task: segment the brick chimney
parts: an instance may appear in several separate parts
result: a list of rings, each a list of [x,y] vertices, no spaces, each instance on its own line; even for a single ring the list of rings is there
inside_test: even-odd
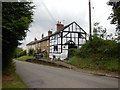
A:
[[[42,34],[42,39],[44,36],[44,34]]]
[[[57,31],[59,31],[63,29],[64,27],[63,23],[62,25],[61,22],[57,21],[59,22],[55,25],[57,25]]]
[[[53,32],[49,30],[48,32],[48,36],[50,36],[52,33]]]

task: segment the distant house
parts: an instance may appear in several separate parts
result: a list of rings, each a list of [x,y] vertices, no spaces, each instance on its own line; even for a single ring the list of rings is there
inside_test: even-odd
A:
[[[31,48],[32,49],[33,49],[36,53],[39,48],[40,50],[40,40],[38,40],[35,38],[34,37],[34,41],[32,41],[26,45],[27,47],[27,54]]]
[[[69,54],[68,50],[71,48],[80,48],[82,44],[84,44],[86,42],[86,38],[87,34],[76,22],[73,22],[68,25],[64,26],[64,25],[60,23],[62,22],[58,22],[57,25],[57,31],[52,34],[49,36],[50,42],[50,44],[49,49],[50,49],[49,53],[49,57],[52,58],[60,58],[58,59],[63,60],[67,58],[68,56],[68,52]]]
[[[49,30],[48,32],[48,36],[44,37],[43,33],[42,35],[42,39],[40,41],[40,47],[42,52],[47,51],[45,52],[49,53],[49,37],[52,33],[53,32]]]
[[[44,34],[42,34],[42,39],[41,40],[37,40],[35,37],[34,41],[32,41],[26,45],[27,47],[27,54],[29,50],[30,49],[35,49],[33,50],[37,53],[39,50],[39,53],[42,52],[40,53],[45,52],[49,53],[49,37],[52,33],[53,32],[49,30],[48,32],[48,36],[44,37]]]
[[[59,21],[56,25],[56,29],[57,29],[53,34],[52,31],[49,30],[48,32],[48,36],[44,37],[43,33],[42,35],[42,39],[40,40],[35,39],[35,40],[27,44],[27,51],[31,48],[33,48],[35,51],[40,50],[42,52],[46,52],[48,53],[50,58],[60,58],[58,59],[63,60],[67,58],[69,54],[69,49],[74,48],[80,48],[82,44],[83,45],[86,42],[87,38],[87,33],[75,22],[73,22],[65,26],[60,22]]]

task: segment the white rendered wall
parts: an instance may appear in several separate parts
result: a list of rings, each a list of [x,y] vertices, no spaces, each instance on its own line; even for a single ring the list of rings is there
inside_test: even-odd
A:
[[[68,45],[66,45],[62,47],[63,49],[61,54],[54,53],[50,53],[49,56],[51,58],[53,58],[54,55],[57,59],[60,58],[58,59],[63,60],[67,58],[68,56]]]

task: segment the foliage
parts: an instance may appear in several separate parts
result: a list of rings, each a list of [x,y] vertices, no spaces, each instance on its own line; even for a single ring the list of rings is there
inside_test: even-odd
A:
[[[72,57],[76,55],[76,48],[71,48],[70,50],[69,48],[69,52],[68,50],[69,54],[68,56],[69,58]]]
[[[46,52],[45,50],[44,55],[43,57],[48,58],[49,55],[47,51]]]
[[[2,61],[3,59],[2,64],[2,69],[3,71],[7,70],[12,63],[12,59],[14,55],[14,52],[16,48],[20,43],[19,44],[19,40],[23,40],[26,35],[26,33],[28,30],[29,26],[32,21],[32,17],[33,13],[32,9],[35,7],[31,5],[31,2],[2,2],[2,50],[3,56]]]
[[[112,2],[110,1],[109,0],[108,5],[111,5],[112,6],[113,14],[112,12],[110,17],[109,15],[109,19],[113,19],[111,21],[111,24],[114,24],[118,27],[115,29],[120,29],[120,1],[116,2]]]
[[[4,75],[9,75],[14,73],[16,69],[16,66],[14,61],[12,61],[11,63],[10,61],[9,68],[1,73]]]
[[[34,49],[29,49],[28,51],[28,55],[31,56],[33,56],[35,53]]]
[[[119,48],[119,43],[114,42],[116,41],[110,40],[104,40],[97,37],[93,37],[93,39],[91,45],[89,41],[85,44],[79,49],[77,51],[77,56],[84,57],[92,57],[92,54],[94,57],[94,53],[95,54],[99,55],[99,58],[101,58],[105,56],[118,58],[120,54],[120,52],[118,48]]]
[[[94,61],[96,60],[92,60],[95,58],[82,58],[74,56],[75,57],[70,58],[69,62],[68,63],[73,65],[77,67],[82,69],[97,70],[103,70],[108,72],[108,71],[112,72],[110,71],[115,72],[119,71],[118,65],[119,67],[118,60],[119,59],[105,57],[101,59]]]
[[[79,68],[86,69],[99,70],[114,71],[116,71],[114,72],[118,71],[118,67],[120,63],[118,61],[120,58],[120,52],[119,47],[120,49],[120,43],[116,43],[116,41],[110,40],[104,40],[98,37],[94,36],[91,43],[90,41],[89,41],[82,46],[82,47],[78,49],[74,49],[72,53],[70,55],[71,57],[69,59],[69,63],[78,67]],[[74,51],[74,55],[73,53]]]
[[[24,51],[20,52],[20,56],[28,55],[26,53],[26,50],[22,50]]]
[[[115,40],[119,43],[120,43],[120,31],[118,30],[116,30],[115,35],[116,36]]]
[[[120,1],[116,2],[112,2],[110,0],[107,4],[111,6],[112,6],[113,14],[112,12],[108,19],[112,19],[111,22],[111,24],[115,24],[116,26],[116,33],[117,37],[116,40],[120,42]]]
[[[21,48],[17,47],[14,53],[14,58],[15,58],[26,55],[26,50],[24,50]]]
[[[102,25],[101,27],[99,22],[95,22],[93,28],[93,35],[97,37],[99,37],[103,39],[105,39],[105,38],[107,34],[107,33],[106,30],[107,32],[106,28],[103,28]]]
[[[91,41],[87,41],[81,48],[77,49],[69,50],[69,53],[70,55],[68,63],[69,63],[78,67],[79,68],[84,69],[99,70],[112,71],[116,71],[114,72],[118,71],[118,67],[120,64],[118,61],[120,58],[120,52],[119,47],[120,49],[120,43],[118,42],[117,42],[111,38],[112,36],[112,34],[107,35],[106,28],[103,28],[103,27],[99,25],[101,24],[99,22],[95,22],[93,28],[93,34],[92,39]],[[112,39],[110,40],[108,40],[108,37]]]
[[[29,59],[33,59],[33,56],[22,56],[15,59],[18,60],[25,61]]]

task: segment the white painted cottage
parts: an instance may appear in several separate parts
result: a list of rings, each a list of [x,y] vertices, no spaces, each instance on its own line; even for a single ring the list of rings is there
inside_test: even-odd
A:
[[[84,44],[86,41],[87,33],[75,22],[70,23],[70,24],[65,26],[62,24],[60,23],[62,22],[58,22],[57,25],[57,31],[51,35],[49,37],[50,42],[49,53],[49,57],[52,58],[60,58],[58,59],[63,60],[67,58],[68,56],[68,50],[71,48],[80,48],[82,44]]]

